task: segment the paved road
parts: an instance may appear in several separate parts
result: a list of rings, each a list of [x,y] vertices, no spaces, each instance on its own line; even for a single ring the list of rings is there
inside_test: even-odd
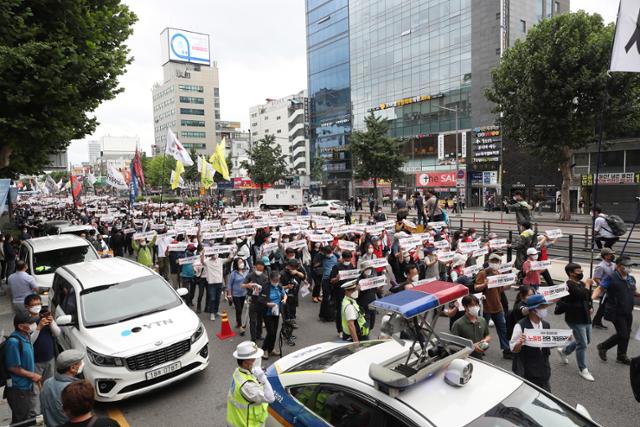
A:
[[[231,353],[242,338],[238,336],[225,341],[218,340],[214,334],[220,329],[219,320],[213,322],[202,316],[211,340],[211,365],[203,373],[163,390],[113,405],[100,405],[99,410],[123,415],[130,426],[223,426],[226,412],[226,397],[230,376],[235,366]],[[571,358],[569,366],[563,366],[556,354],[552,354],[552,391],[571,405],[580,403],[587,407],[594,418],[604,426],[637,426],[637,418],[640,413],[640,404],[633,399],[629,383],[628,367],[611,362],[603,363],[598,358],[593,344],[589,349],[589,360],[596,383],[589,383],[578,376],[575,358]],[[299,311],[299,329],[296,349],[316,343],[336,339],[333,323],[322,323],[317,320],[318,305],[308,300],[302,301]],[[488,351],[488,360],[506,369],[510,369],[510,362],[502,359],[499,350],[494,346]],[[0,326],[8,331],[12,315],[5,310],[0,316]],[[632,341],[629,351],[630,356],[640,355],[640,342]],[[594,343],[604,340],[608,335],[608,331],[595,330]],[[564,327],[563,320],[554,316],[550,319],[553,327]],[[634,331],[639,327],[640,313],[636,312]],[[447,323],[444,317],[439,324],[439,329],[445,328]],[[0,417],[0,423],[5,424],[6,417]],[[223,309],[230,308],[223,302]],[[513,298],[515,292],[509,292]]]

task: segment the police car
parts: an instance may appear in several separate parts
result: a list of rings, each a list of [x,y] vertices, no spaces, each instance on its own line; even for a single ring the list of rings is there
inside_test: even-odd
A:
[[[299,350],[277,361],[266,370],[277,400],[270,405],[267,426],[365,426],[369,427],[404,426],[510,426],[521,425],[562,427],[597,425],[582,406],[575,409],[545,391],[506,371],[482,361],[466,357],[474,350],[471,341],[434,330],[437,318],[444,305],[468,293],[464,286],[443,282],[432,282],[377,300],[371,306],[392,315],[382,331],[395,338],[386,340],[373,340],[360,343],[323,343]]]
[[[209,362],[208,338],[204,326],[194,312],[187,307],[181,297],[187,292],[186,288],[175,290],[157,273],[135,262],[122,258],[107,258],[83,263],[63,266],[56,271],[50,296],[50,307],[62,332],[58,340],[63,349],[78,349],[86,352],[84,375],[95,387],[97,401],[117,401],[162,387],[201,371],[207,367]]]

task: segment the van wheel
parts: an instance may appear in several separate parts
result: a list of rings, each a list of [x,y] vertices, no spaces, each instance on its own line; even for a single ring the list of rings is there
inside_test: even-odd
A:
[[[327,212],[324,212],[320,215],[328,217],[329,216]]]
[[[261,206],[260,204],[260,209],[263,210],[267,210],[267,206],[263,204]]]

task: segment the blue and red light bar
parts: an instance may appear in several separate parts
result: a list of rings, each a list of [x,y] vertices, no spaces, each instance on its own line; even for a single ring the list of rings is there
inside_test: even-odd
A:
[[[468,294],[468,288],[463,285],[449,282],[439,281],[433,281],[409,290],[404,290],[377,300],[371,303],[370,307],[399,314],[405,318],[411,318],[455,300]]]

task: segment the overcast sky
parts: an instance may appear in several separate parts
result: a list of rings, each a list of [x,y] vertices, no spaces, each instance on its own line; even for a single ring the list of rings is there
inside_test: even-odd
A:
[[[160,32],[166,27],[173,27],[210,34],[212,57],[218,64],[220,79],[221,119],[241,121],[243,128],[248,128],[248,107],[264,102],[265,98],[278,98],[306,89],[306,69],[304,0],[182,0],[178,2],[171,0],[124,0],[139,17],[128,43],[134,60],[120,80],[121,85],[125,90],[113,100],[104,103],[95,111],[100,124],[94,134],[85,140],[96,139],[104,135],[140,136],[142,148],[149,152],[154,137],[151,89],[154,82],[162,79],[160,51]],[[607,22],[614,21],[619,2],[615,0],[571,0],[572,11],[583,9],[590,13],[599,12]],[[74,141],[69,148],[69,160],[74,164],[89,160],[86,141]]]

